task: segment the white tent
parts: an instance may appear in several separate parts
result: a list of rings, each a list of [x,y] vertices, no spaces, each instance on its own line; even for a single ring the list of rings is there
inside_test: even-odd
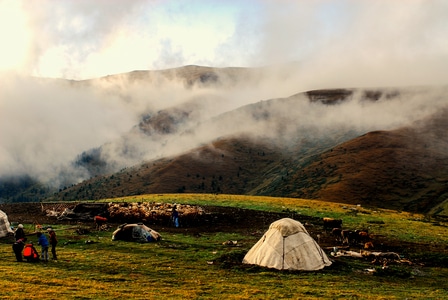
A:
[[[243,263],[249,264],[253,264],[281,270],[318,270],[330,265],[332,263],[322,249],[310,235],[301,223],[295,220],[289,218],[286,218],[275,221],[270,225],[268,230],[263,236],[248,252],[243,259]]]
[[[12,234],[14,233],[12,229],[11,230],[11,226],[7,216],[6,213],[1,210],[0,211],[0,237],[4,237],[8,235],[8,234]]]

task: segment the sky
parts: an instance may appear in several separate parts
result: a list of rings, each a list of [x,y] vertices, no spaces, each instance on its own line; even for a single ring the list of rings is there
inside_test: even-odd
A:
[[[54,77],[70,79],[85,79],[138,70],[166,69],[191,64],[219,67],[240,66],[249,67],[269,65],[294,61],[302,63],[304,70],[314,70],[326,73],[324,81],[343,76],[356,79],[361,71],[366,82],[376,79],[381,83],[380,77],[402,77],[395,82],[402,84],[429,83],[440,83],[448,68],[448,2],[443,0],[371,1],[345,0],[318,0],[314,1],[302,0],[175,0],[169,1],[153,0],[0,0],[0,37],[2,44],[0,59],[0,71],[44,77]]]
[[[195,147],[176,136],[171,139],[170,152],[161,137],[137,136],[132,130],[144,116],[152,116],[160,110],[201,100],[195,113],[198,117],[194,122],[203,124],[225,112],[260,101],[289,96],[312,89],[364,87],[399,87],[448,84],[448,0],[377,0],[373,1],[349,0],[187,0],[0,0],[0,176],[31,174],[43,180],[57,181],[61,172],[72,173],[75,183],[89,176],[70,169],[69,165],[81,152],[98,147],[108,150],[109,159],[121,167],[130,165],[140,159],[150,159],[178,151],[187,151],[183,146]],[[179,83],[151,85],[147,83],[131,84],[120,79],[103,84],[80,87],[55,80],[35,80],[41,77],[82,80],[139,70],[156,70],[179,67],[191,64],[214,67],[244,67],[289,66],[287,74],[281,73],[267,76],[260,82],[240,80],[235,88],[217,89],[190,89]],[[311,106],[285,108],[285,113],[295,111],[294,120],[311,124],[326,124],[327,128],[343,122],[362,130],[391,128],[430,114],[446,105],[443,89],[437,96],[411,96],[395,101],[392,105],[371,106],[355,101],[337,111],[321,112],[322,108]],[[197,137],[187,139],[201,145],[216,137],[223,127],[235,131],[247,117],[241,117],[230,125],[202,126]],[[122,154],[133,150],[137,153],[131,162]],[[247,124],[248,128],[263,130],[252,124]]]

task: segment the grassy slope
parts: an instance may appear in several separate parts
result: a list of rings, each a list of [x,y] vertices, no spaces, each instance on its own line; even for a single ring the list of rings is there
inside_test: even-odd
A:
[[[446,216],[448,216],[448,199],[447,199],[441,203],[437,206],[432,209],[430,213],[431,214],[438,214]]]
[[[73,230],[59,225],[57,231],[60,242],[58,262],[32,264],[15,262],[9,242],[0,243],[0,251],[4,258],[0,263],[3,273],[0,283],[1,294],[11,299],[34,298],[83,299],[109,299],[113,298],[150,299],[164,298],[181,299],[214,299],[218,298],[239,299],[261,298],[266,299],[292,298],[311,299],[346,299],[351,298],[374,299],[402,299],[406,298],[433,299],[448,298],[445,279],[448,273],[447,268],[430,268],[417,265],[392,267],[395,272],[384,273],[380,276],[367,275],[363,270],[372,266],[357,260],[349,259],[336,268],[330,268],[317,272],[280,272],[266,269],[237,267],[225,268],[217,262],[221,256],[243,254],[258,240],[259,236],[239,233],[219,233],[196,236],[161,232],[163,239],[160,243],[142,244],[110,241],[111,232],[96,232],[83,236],[76,235]],[[351,224],[382,220],[381,230],[384,235],[406,240],[420,240],[437,247],[445,247],[448,241],[446,226],[435,226],[430,222],[423,222],[423,216],[386,210],[375,211],[359,208],[357,214],[349,213],[344,205],[299,199],[221,195],[174,195],[148,195],[116,199],[108,199],[104,201],[145,201],[208,204],[279,211],[288,209],[311,215],[330,215],[343,217],[345,223]],[[223,247],[222,242],[227,240],[238,240],[242,248]],[[91,240],[97,243],[85,244],[85,240]],[[208,261],[216,261],[211,266]]]
[[[119,242],[112,243],[107,235],[97,244],[85,245],[83,241],[59,248],[61,260],[44,264],[13,263],[12,259],[2,260],[0,264],[5,274],[0,281],[2,294],[13,299],[23,299],[25,294],[28,298],[93,299],[129,298],[136,299],[172,298],[177,299],[214,299],[219,298],[236,299],[261,298],[268,299],[291,298],[313,299],[318,298],[324,299],[339,298],[385,299],[424,298],[442,299],[448,295],[441,287],[445,284],[442,274],[448,275],[445,269],[424,269],[424,275],[413,278],[391,278],[367,275],[362,272],[362,266],[358,266],[355,270],[325,270],[318,272],[282,272],[260,269],[226,269],[216,265],[209,265],[205,263],[231,250],[221,245],[221,241],[240,237],[226,235],[195,238],[166,234],[163,242],[156,244],[138,244]],[[2,244],[0,249],[5,257],[11,257],[9,248]]]

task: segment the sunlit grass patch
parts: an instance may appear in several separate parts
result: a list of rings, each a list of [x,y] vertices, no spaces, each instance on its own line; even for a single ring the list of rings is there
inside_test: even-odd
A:
[[[0,280],[1,297],[12,299],[34,298],[63,299],[270,299],[443,299],[448,298],[448,291],[444,288],[448,274],[447,268],[440,267],[446,260],[446,255],[435,253],[434,261],[440,262],[440,266],[428,267],[417,263],[413,265],[396,265],[384,270],[368,261],[346,258],[336,261],[331,267],[315,272],[286,272],[241,264],[241,259],[260,237],[240,231],[193,234],[161,231],[162,240],[156,243],[136,243],[111,240],[111,231],[91,231],[85,234],[76,233],[76,225],[55,225],[59,240],[59,260],[46,263],[16,263],[11,247],[11,242],[6,239],[0,241],[0,266],[5,274]],[[422,216],[388,210],[380,210],[301,199],[223,195],[181,195],[149,195],[103,200],[108,201],[161,202],[229,206],[269,211],[293,211],[299,214],[321,217],[328,216],[344,219],[344,226],[349,228],[368,227],[374,233],[382,234],[386,238],[401,241],[425,243],[429,250],[418,255],[430,255],[429,246],[443,250],[447,243],[447,227],[436,226]],[[237,246],[232,247],[222,243],[229,241],[237,241]],[[379,271],[374,275],[364,270],[368,268],[375,268]]]
[[[229,239],[243,240],[249,238],[243,235],[228,233],[207,234],[197,237],[181,234],[165,233],[162,241],[158,243],[142,244],[127,242],[113,242],[108,238],[110,233],[100,232],[98,242],[93,244],[71,243],[60,247],[60,260],[56,262],[30,264],[32,263],[15,263],[9,244],[0,244],[0,251],[5,259],[0,261],[0,265],[6,274],[0,281],[0,289],[8,291],[8,296],[18,299],[25,293],[37,298],[55,295],[62,299],[100,299],[121,298],[144,299],[159,298],[190,299],[223,297],[230,299],[264,298],[268,299],[289,298],[312,299],[316,297],[324,299],[356,297],[366,299],[414,297],[422,294],[421,289],[427,289],[428,293],[438,297],[446,296],[446,291],[435,289],[436,285],[442,283],[437,270],[434,278],[440,278],[431,284],[426,277],[419,277],[413,282],[395,277],[391,279],[366,275],[362,271],[362,264],[345,270],[331,269],[318,272],[283,272],[261,268],[247,269],[240,267],[222,268],[217,258],[237,252],[239,259],[253,244],[244,245],[240,248],[230,248],[222,245],[222,241]],[[60,231],[61,241],[72,233]],[[91,239],[95,236],[84,236]]]

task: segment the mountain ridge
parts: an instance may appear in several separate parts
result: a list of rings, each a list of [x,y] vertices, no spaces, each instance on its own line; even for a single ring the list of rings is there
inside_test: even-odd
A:
[[[438,207],[439,213],[444,213],[443,204],[448,197],[445,189],[447,176],[446,153],[446,87],[312,89],[280,97],[259,98],[264,92],[264,84],[277,75],[288,76],[288,71],[279,69],[266,77],[259,71],[268,69],[227,68],[223,69],[197,66],[186,66],[169,70],[153,71],[138,71],[79,82],[69,82],[68,86],[101,85],[106,95],[115,94],[125,102],[134,103],[132,91],[168,83],[160,88],[164,93],[173,83],[177,92],[186,94],[171,94],[183,101],[154,102],[153,94],[146,98],[148,109],[141,111],[138,120],[130,130],[118,138],[91,149],[87,149],[71,162],[71,166],[59,174],[59,178],[67,177],[66,184],[50,196],[49,189],[44,183],[25,181],[27,185],[17,191],[5,181],[0,181],[1,201],[27,200],[73,200],[96,199],[148,193],[219,193],[278,196],[307,198],[428,212]],[[84,180],[78,183],[69,180],[72,172],[83,174]],[[412,160],[416,157],[420,158],[420,166]],[[261,91],[252,95],[257,86]]]

